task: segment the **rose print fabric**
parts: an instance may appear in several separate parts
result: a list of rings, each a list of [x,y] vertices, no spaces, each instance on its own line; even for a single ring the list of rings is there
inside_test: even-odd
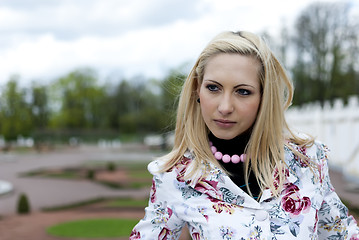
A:
[[[318,143],[309,148],[301,148],[294,144],[288,143],[294,148],[311,158],[317,166],[319,173],[314,174],[306,162],[296,157],[289,148],[285,148],[286,163],[288,167],[285,171],[286,180],[279,198],[274,197],[269,189],[265,189],[259,201],[255,200],[238,187],[224,172],[212,165],[204,166],[209,173],[204,178],[200,171],[192,179],[185,181],[184,175],[191,167],[193,156],[188,152],[178,164],[166,173],[157,173],[160,162],[156,161],[149,164],[148,169],[154,175],[148,207],[145,210],[145,216],[134,228],[129,239],[178,239],[182,228],[186,224],[190,232],[192,239],[225,239],[254,240],[327,239],[359,239],[359,229],[353,217],[348,216],[348,210],[342,203],[332,187],[328,174],[328,151],[325,145]],[[274,172],[273,179],[277,183],[278,173]]]

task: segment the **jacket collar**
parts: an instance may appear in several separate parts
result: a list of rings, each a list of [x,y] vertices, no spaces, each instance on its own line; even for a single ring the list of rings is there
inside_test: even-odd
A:
[[[186,172],[191,169],[191,164],[194,160],[193,154],[189,151],[187,151],[184,156],[181,162],[176,165],[177,179],[180,181],[184,181],[191,187],[197,191],[208,196],[209,199],[214,202],[222,201],[231,204],[256,209],[261,209],[261,203],[263,202],[270,201],[274,196],[270,189],[265,189],[258,202],[234,183],[226,173],[213,164],[211,163],[204,164],[201,170],[197,172],[190,178],[185,180],[184,176]],[[295,160],[292,152],[287,147],[285,150],[285,157],[287,166],[294,171],[290,171],[286,168],[286,183],[284,187],[293,184],[298,183],[299,179],[298,176],[302,174],[304,169],[300,168],[293,169],[292,163]],[[275,172],[273,177],[275,178]],[[208,174],[203,174],[205,172]]]
[[[240,188],[232,181],[228,175],[212,163],[204,164],[202,171],[198,174],[185,181],[188,185],[197,191],[203,194],[207,195],[210,201],[215,202],[222,201],[230,204],[234,204],[239,206],[257,209],[261,209],[260,203],[258,202]],[[191,168],[191,164],[194,159],[193,155],[189,152],[186,152],[183,159],[180,173],[181,172],[183,173]],[[262,195],[261,202],[263,197],[265,195]],[[201,174],[205,172],[208,174]]]

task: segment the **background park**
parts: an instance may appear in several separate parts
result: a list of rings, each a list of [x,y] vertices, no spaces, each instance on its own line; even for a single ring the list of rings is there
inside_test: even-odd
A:
[[[188,64],[184,63],[157,78],[138,75],[134,77],[121,77],[109,80],[104,78],[93,68],[79,68],[51,79],[23,84],[21,75],[11,75],[0,87],[0,193],[0,240],[40,239],[44,240],[67,239],[127,239],[132,228],[144,214],[152,179],[146,168],[147,164],[154,158],[163,154],[171,148],[171,133],[174,128],[177,100],[181,86],[188,73]],[[332,181],[339,194],[357,220],[359,215],[359,110],[359,15],[349,14],[350,2],[318,2],[309,5],[300,12],[291,27],[283,25],[278,36],[273,36],[267,32],[262,32],[274,51],[287,68],[296,88],[293,104],[288,114],[288,120],[298,128],[308,130],[333,148],[334,157],[331,167]],[[348,151],[344,154],[340,154],[344,146]],[[342,112],[337,119],[335,113]],[[325,118],[326,112],[330,119]]]

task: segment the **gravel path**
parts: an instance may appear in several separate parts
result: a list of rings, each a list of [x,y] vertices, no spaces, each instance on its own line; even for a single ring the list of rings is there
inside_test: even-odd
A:
[[[16,209],[16,204],[21,193],[26,193],[31,203],[32,209],[36,211],[44,207],[48,207],[61,205],[102,197],[140,197],[148,194],[148,191],[126,190],[115,190],[87,181],[56,179],[48,179],[29,177],[21,177],[20,174],[26,172],[44,168],[68,167],[81,165],[94,161],[139,161],[150,162],[157,154],[145,151],[136,151],[130,152],[119,149],[106,149],[90,146],[85,146],[81,147],[64,149],[46,153],[8,154],[0,153],[0,180],[12,183],[14,188],[13,192],[0,196],[0,215],[14,214]]]
[[[0,196],[0,240],[62,240],[65,238],[58,238],[47,235],[45,229],[50,226],[60,222],[79,219],[90,218],[109,217],[122,218],[120,217],[138,219],[142,218],[144,213],[143,209],[115,209],[111,211],[98,209],[94,210],[93,206],[70,210],[55,212],[44,212],[38,211],[44,207],[51,207],[102,197],[132,197],[139,198],[148,197],[149,189],[141,190],[112,190],[100,185],[88,181],[49,179],[22,177],[18,174],[25,172],[42,168],[50,168],[75,166],[96,160],[101,161],[141,161],[148,162],[158,155],[152,153],[134,150],[130,152],[119,149],[105,149],[88,146],[78,147],[80,148],[58,150],[46,153],[11,154],[6,154],[0,153],[0,180],[11,182],[15,189],[10,193]],[[359,190],[346,182],[340,171],[330,171],[332,182],[339,196],[354,206],[359,207]],[[31,204],[32,212],[30,215],[24,215],[20,216],[15,214],[16,203],[21,192],[27,193]],[[187,240],[188,235],[185,230],[180,240]],[[110,240],[108,239],[96,239],[99,240]],[[76,240],[67,238],[67,240]],[[358,221],[358,216],[355,216]]]

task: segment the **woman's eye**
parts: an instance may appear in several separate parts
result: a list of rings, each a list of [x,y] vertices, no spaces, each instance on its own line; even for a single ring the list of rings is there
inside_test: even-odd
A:
[[[220,89],[215,85],[208,85],[206,86],[208,90],[212,92],[217,91]]]
[[[241,95],[246,95],[244,96],[249,95],[252,93],[248,90],[244,89],[240,89],[236,91]]]

